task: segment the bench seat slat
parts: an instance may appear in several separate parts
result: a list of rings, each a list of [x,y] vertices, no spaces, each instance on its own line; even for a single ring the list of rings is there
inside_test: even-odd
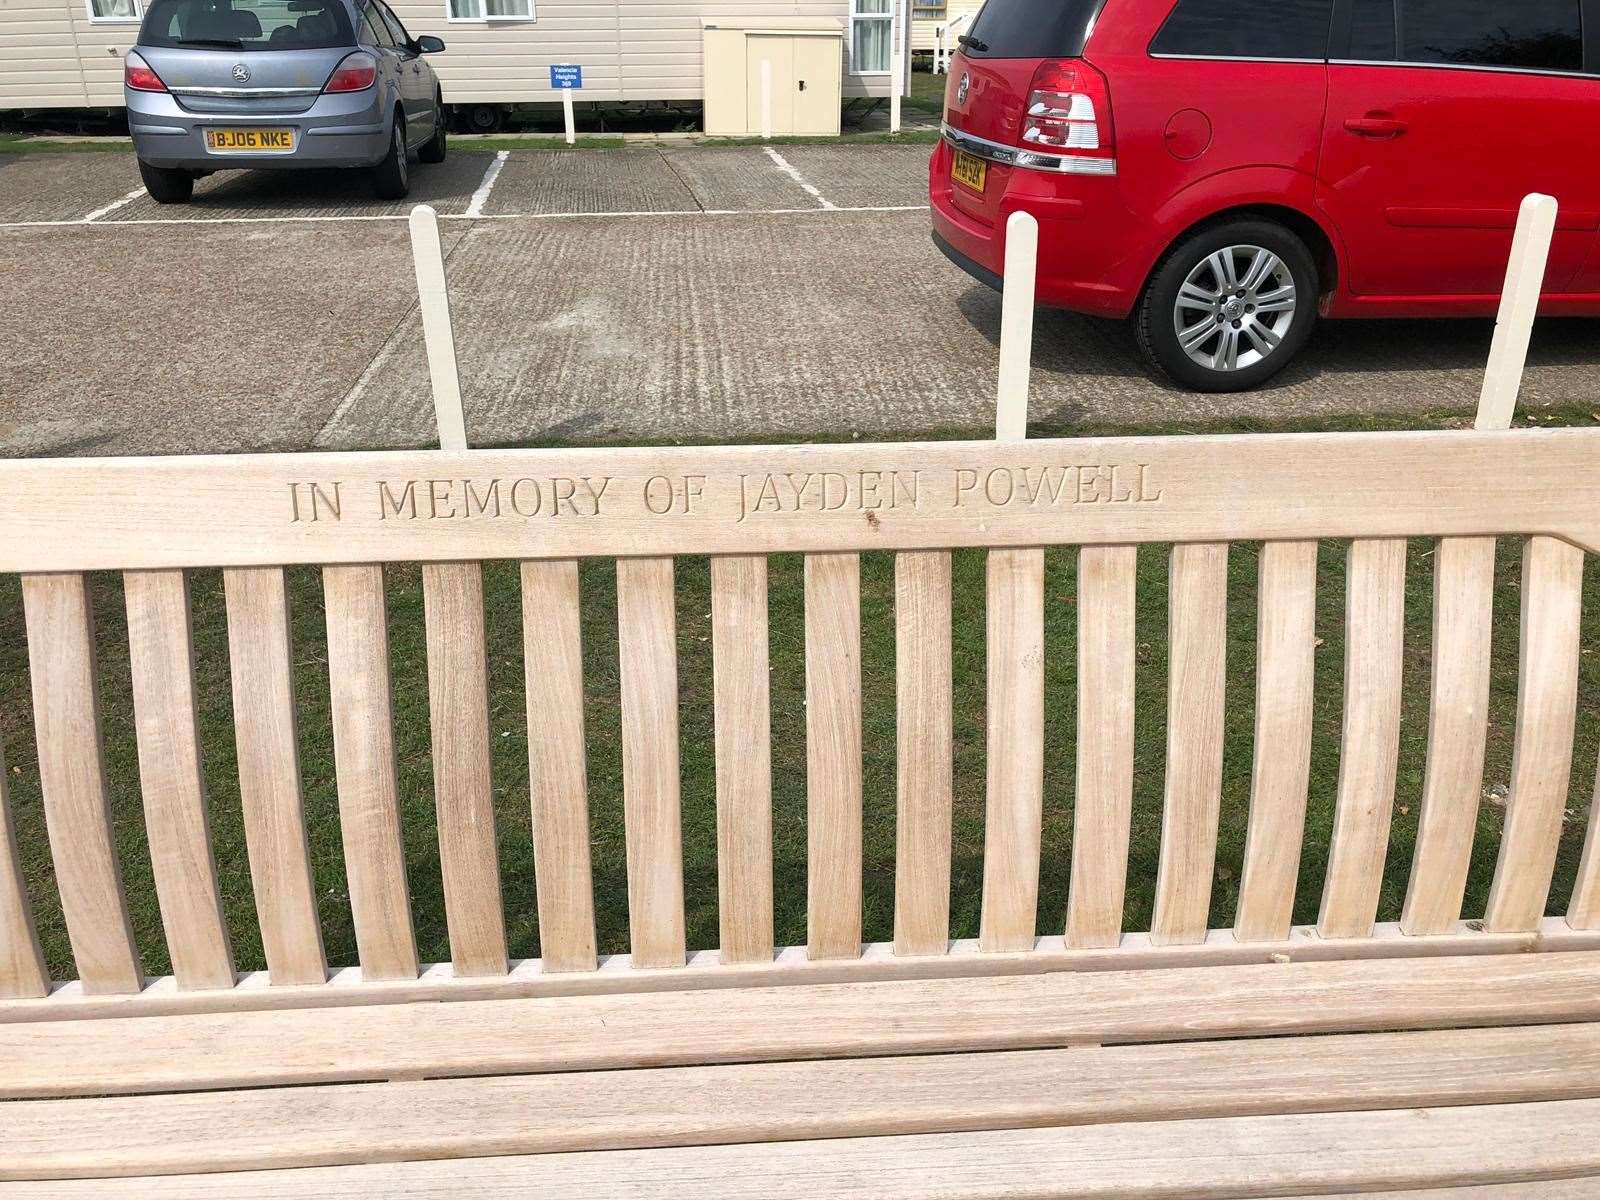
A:
[[[392,700],[383,567],[375,565],[328,566],[323,573],[331,707],[340,826],[355,934],[363,976],[378,979],[411,979],[418,974],[418,956],[411,917],[392,728]]]
[[[10,803],[4,749],[0,743],[0,997],[36,998],[48,995],[49,983],[22,869]]]
[[[897,692],[896,723],[897,793],[894,942],[898,955],[945,954],[950,936],[953,740],[951,555],[947,552],[903,552],[896,556],[896,595],[895,608]]]
[[[1226,544],[1175,545],[1171,554],[1169,596],[1170,662],[1168,692],[1168,747],[1160,857],[1151,939],[1158,946],[1202,942],[1208,930],[1220,810],[1224,737],[1228,548]]]
[[[683,887],[674,562],[669,558],[618,559],[617,574],[625,828],[631,956],[637,965],[653,967],[680,967],[687,961]]]
[[[40,779],[53,866],[70,943],[83,989],[92,993],[132,993],[141,987],[142,971],[131,928],[111,821],[102,758],[99,689],[92,603],[86,576],[80,574],[23,576],[22,583]]]
[[[890,1200],[938,1200],[956,1195],[1001,1200],[1228,1200],[1243,1196],[1373,1191],[1405,1187],[1493,1184],[1600,1174],[1600,1101],[1585,1099],[1506,1105],[1193,1119],[1178,1121],[717,1146],[493,1157],[199,1176],[18,1184],[7,1188],[8,1200],[57,1200],[159,1194],[166,1200],[377,1196],[450,1197],[492,1195],[603,1196],[610,1200]],[[1538,1145],[1541,1160],[1530,1166],[1527,1148]]]
[[[509,968],[499,871],[490,752],[487,651],[481,565],[474,563],[424,564],[423,575],[430,722],[440,864],[452,960],[459,975],[504,975]]]
[[[872,1136],[1260,1114],[1523,1102],[1600,1096],[1600,1024],[1579,1025],[801,1062],[324,1086],[245,1091],[17,1102],[6,1109],[7,1138],[0,1180],[262,1169],[402,1160]]]
[[[1307,807],[1313,723],[1313,697],[1318,543],[1312,541],[1269,542],[1262,547],[1258,573],[1257,692],[1250,811],[1235,923],[1235,936],[1244,943],[1283,940],[1291,929]]]
[[[457,1075],[478,1075],[828,1057],[849,1057],[1237,1037],[1600,1020],[1594,953],[1317,963],[809,986],[247,1012],[0,1025],[0,1099]]]
[[[230,937],[222,909],[212,845],[200,752],[188,583],[183,571],[139,571],[124,573],[131,680],[134,699],[141,792],[152,866],[167,947],[179,988],[227,988],[235,979]]]
[[[863,822],[860,579],[859,555],[853,554],[806,555],[804,568],[805,614],[807,787],[808,951],[812,959],[856,959],[861,953],[863,918]]]
[[[1580,628],[1584,557],[1582,551],[1553,537],[1530,537],[1524,550],[1518,702],[1511,784],[1506,806],[1506,819],[1485,917],[1485,928],[1494,932],[1515,932],[1533,928],[1544,914],[1559,845],[1570,780],[1578,688]]]
[[[985,952],[1029,951],[1035,947],[1042,833],[1044,737],[1044,551],[1037,549],[993,550],[987,556],[986,607],[987,735],[986,808],[980,942]]]
[[[1436,934],[1449,928],[1460,918],[1481,798],[1488,714],[1495,554],[1495,539],[1448,538],[1439,540],[1436,551],[1433,626],[1433,670],[1426,770],[1415,852],[1401,924],[1407,934]]]
[[[1133,791],[1136,584],[1137,550],[1133,545],[1083,548],[1079,557],[1076,787],[1071,871],[1065,937],[1068,946],[1086,948],[1115,946],[1121,938],[1131,827]]]
[[[522,605],[532,821],[541,953],[546,969],[553,971],[592,971],[597,963],[587,782],[579,568],[575,559],[521,564]]]
[[[1344,715],[1335,819],[1317,928],[1324,937],[1369,937],[1376,922],[1391,824],[1398,763],[1403,656],[1406,544],[1405,539],[1358,539],[1351,544],[1346,564],[1347,584]]]

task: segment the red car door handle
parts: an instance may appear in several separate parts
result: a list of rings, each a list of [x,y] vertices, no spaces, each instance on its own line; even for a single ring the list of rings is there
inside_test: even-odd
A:
[[[1405,122],[1389,117],[1370,117],[1347,119],[1345,125],[1346,130],[1359,136],[1374,138],[1394,138],[1406,133],[1408,126]]]

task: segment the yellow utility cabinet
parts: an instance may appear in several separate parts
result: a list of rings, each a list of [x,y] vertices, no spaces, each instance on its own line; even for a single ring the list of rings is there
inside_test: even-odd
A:
[[[786,18],[744,21],[719,18],[703,20],[704,104],[705,133],[713,135],[760,135],[763,131],[763,63],[769,64],[772,135],[839,135],[842,103],[843,27],[831,18]]]

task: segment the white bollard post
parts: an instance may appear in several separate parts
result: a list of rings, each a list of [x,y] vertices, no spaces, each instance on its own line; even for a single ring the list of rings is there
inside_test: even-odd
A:
[[[901,45],[903,38],[903,28],[901,12],[901,0],[891,0],[892,5],[890,26],[891,38],[891,53],[890,132],[897,135],[901,129],[901,99],[903,68]]]
[[[770,61],[763,59],[760,66],[760,96],[761,136],[769,141],[772,136],[773,104],[772,83],[772,67]]]
[[[418,205],[411,211],[409,222],[421,313],[435,409],[440,449],[464,452],[467,445],[445,271],[436,213],[428,205]]]
[[[565,138],[566,144],[571,145],[575,144],[575,125],[574,106],[571,88],[563,88],[561,92],[565,127]]]
[[[1034,319],[1038,240],[1038,223],[1031,215],[1018,211],[1007,220],[997,396],[996,439],[1002,441],[1026,440]]]
[[[1528,195],[1522,203],[1511,252],[1505,284],[1474,427],[1487,430],[1510,429],[1521,385],[1560,206],[1555,198],[1537,193]]]

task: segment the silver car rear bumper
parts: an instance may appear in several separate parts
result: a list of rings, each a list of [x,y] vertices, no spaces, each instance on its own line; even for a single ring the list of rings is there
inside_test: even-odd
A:
[[[301,113],[200,113],[187,111],[173,94],[125,91],[129,125],[137,157],[154,167],[202,170],[355,167],[375,165],[388,152],[394,104],[379,87],[358,93],[319,96]],[[295,148],[288,152],[213,152],[206,148],[204,131],[209,128],[285,128],[295,130]]]

